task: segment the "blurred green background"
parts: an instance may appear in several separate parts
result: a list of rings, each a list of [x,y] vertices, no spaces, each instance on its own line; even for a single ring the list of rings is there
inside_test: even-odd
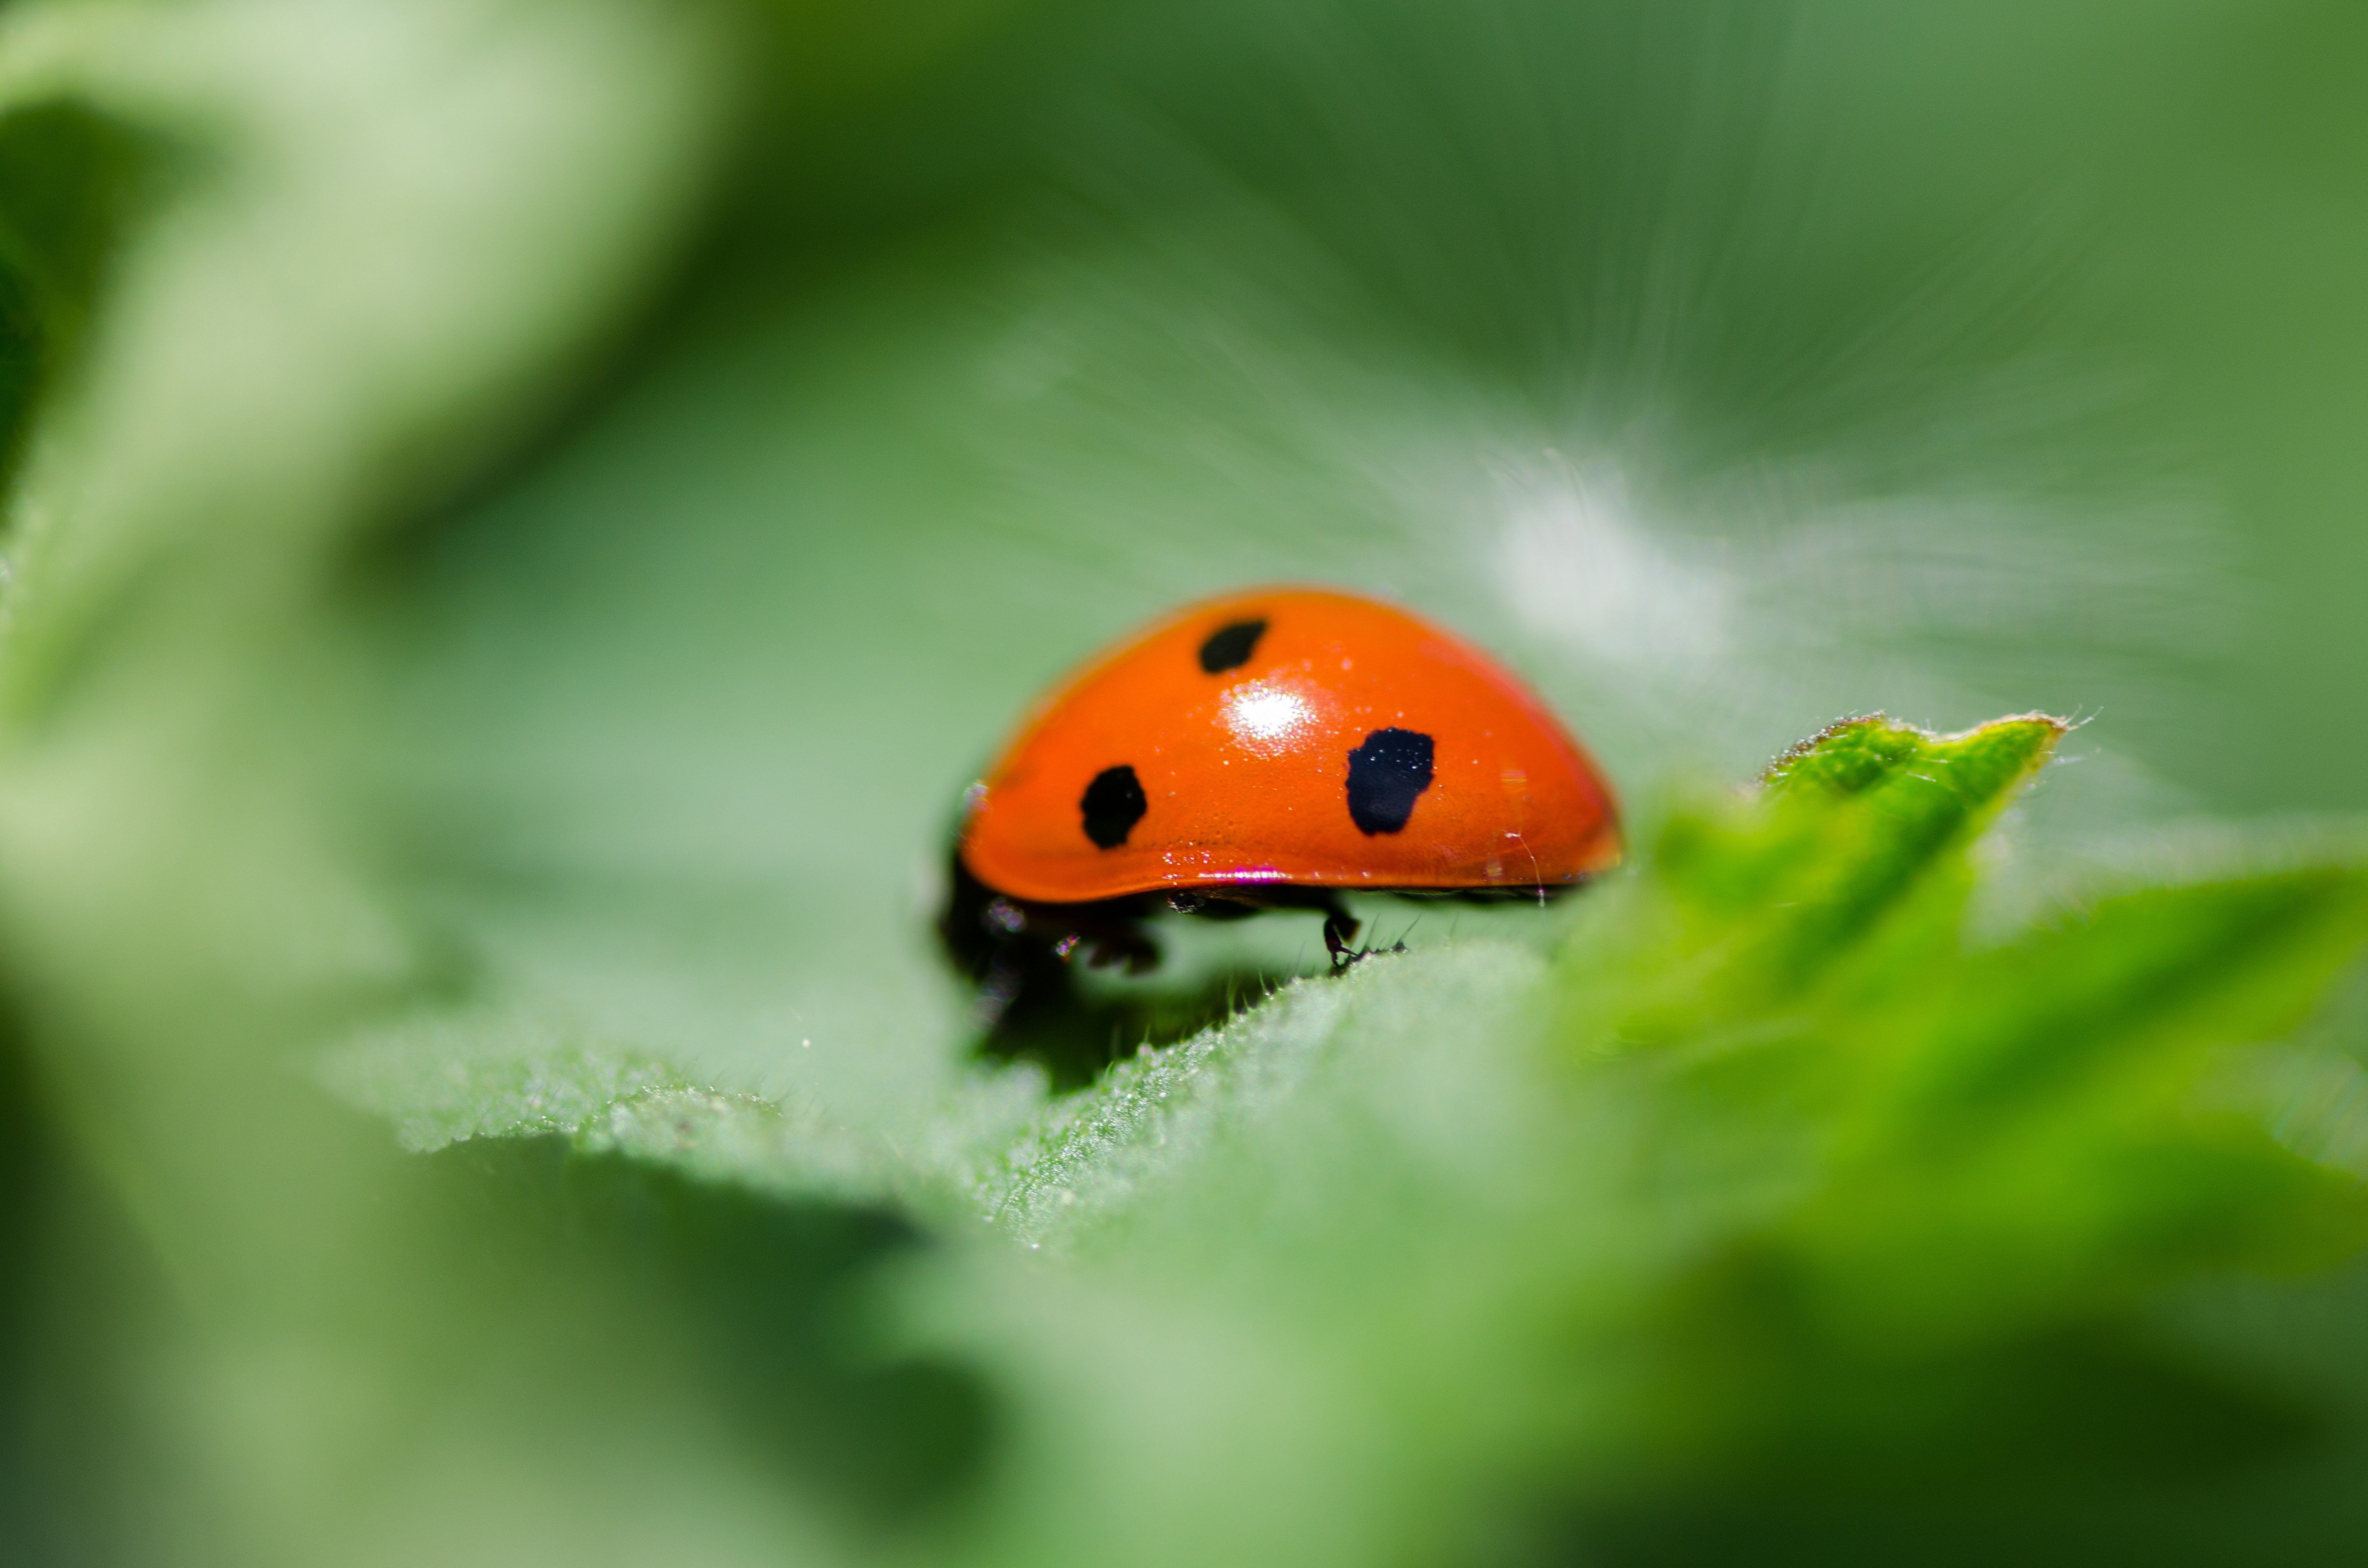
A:
[[[1301,988],[1136,1069],[1223,1074],[1171,1129],[1123,1078],[1082,1102],[976,1051],[928,930],[954,800],[1036,689],[1110,637],[1189,597],[1261,580],[1318,580],[1396,597],[1494,649],[1572,721],[1632,802],[1649,873],[1656,826],[1841,714],[1880,710],[1943,731],[2033,709],[2086,721],[1976,852],[1975,929],[2071,919],[2126,886],[2356,858],[2368,776],[2368,13],[2343,4],[1178,4],[939,0],[880,12],[746,0],[22,0],[0,11],[0,383],[11,506],[0,656],[1,1530],[36,1562],[1669,1561],[2076,1553],[2255,1562],[2367,1543],[2368,1350],[2346,1242],[2265,1283],[2243,1248],[2149,1269],[2018,1254],[2069,1395],[1996,1413],[1910,1381],[1849,1442],[1800,1439],[1824,1407],[1712,1367],[1701,1403],[1804,1459],[1771,1481],[1677,1393],[1628,1387],[1622,1328],[1687,1216],[1792,1203],[1772,1131],[1636,1199],[1577,1147],[1628,1147],[1651,1097],[1581,1099],[1535,1056],[1542,1017],[1605,937],[1582,909],[1425,914],[1405,964]],[[2302,1036],[2286,1097],[2334,1129],[2302,1154],[2348,1172],[2361,998],[2270,1011],[2214,1045]],[[1313,972],[1315,921],[1280,919],[1170,970]],[[1770,1078],[1705,1096],[1770,1129],[1817,1095]],[[2206,1370],[2095,1381],[2140,1339]],[[2032,1176],[1999,1208],[2056,1215],[2088,1190]],[[1700,1107],[1670,1110],[1673,1147],[1728,1147]],[[2131,1442],[2157,1427],[2228,1432],[2226,1454]],[[1021,1222],[1017,1192],[1099,1216]],[[1760,1324],[1744,1288],[1702,1322]]]

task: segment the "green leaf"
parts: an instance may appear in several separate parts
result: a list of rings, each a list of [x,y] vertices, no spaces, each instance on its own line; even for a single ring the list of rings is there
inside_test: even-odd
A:
[[[2356,489],[2342,433],[2359,252],[2343,24],[2274,7],[1770,10],[1557,5],[852,10],[616,0],[64,0],[0,18],[0,420],[13,456],[0,707],[0,1048],[7,1051],[0,1487],[76,1560],[1326,1562],[1765,1557],[1793,1519],[1821,1560],[2100,1542],[2091,1557],[2362,1538],[2346,1491],[2358,1312],[2342,1281],[2264,1285],[2357,1253],[2360,1076],[2313,1003],[2360,943],[2354,852],[2092,898],[2089,834],[2163,815],[2171,778],[2222,806],[2352,801],[2356,648],[2305,635],[2340,619]],[[926,930],[957,792],[1030,694],[1102,638],[1199,590],[1299,576],[1400,594],[1489,642],[1573,720],[1635,807],[1637,864],[1554,909],[1361,908],[1410,948],[1327,979],[1310,919],[1276,918],[1168,971],[1194,1017],[1208,974],[1306,975],[1212,1030],[1133,1052],[1081,1096],[976,1054]],[[1873,702],[1946,717],[2103,699],[2113,716],[2016,812],[2062,726],[2022,719],[1952,736],[1858,720],[1789,755],[1756,793],[1674,797],[1654,780],[1736,775],[1828,713]],[[2223,702],[2224,558],[2321,603],[2238,648],[2255,702]],[[2077,901],[2028,928],[1965,911],[1998,867]]]
[[[2030,718],[2002,721],[1953,737],[1937,737],[1878,719],[1847,721],[1797,747],[1772,766],[1763,795],[1746,812],[1702,809],[1679,812],[1663,826],[1654,853],[1660,875],[1648,899],[1654,937],[1685,954],[1661,970],[1677,982],[1668,998],[1634,1003],[1619,1027],[1627,1039],[1714,1028],[1720,1017],[1763,1016],[1831,982],[1831,971],[1868,950],[1868,937],[1903,904],[1940,884],[1944,902],[1952,879],[1932,875],[1937,865],[1956,855],[2051,752],[2065,728],[2059,721]]]
[[[1787,756],[1760,790],[1671,815],[1645,865],[1595,890],[1554,968],[1483,947],[1371,961],[1344,980],[1304,982],[1231,1026],[1119,1066],[1095,1090],[1060,1104],[977,1178],[978,1203],[998,1231],[1064,1259],[1063,1274],[1028,1277],[1015,1317],[949,1332],[1040,1390],[1061,1359],[1104,1402],[1135,1400],[1138,1429],[1237,1420],[1224,1481],[1266,1528],[1290,1511],[1246,1473],[1278,1473],[1349,1499],[1325,1528],[1441,1542],[1457,1531],[1461,1470],[1526,1452],[1531,1506],[1612,1527],[1636,1509],[1740,1506],[1779,1486],[1814,1508],[1863,1506],[1903,1488],[1941,1510],[1966,1502],[2041,1509],[2048,1496],[2173,1474],[2219,1474],[2320,1441],[2325,1417],[2304,1391],[2255,1384],[2149,1326],[2168,1292],[2238,1270],[2324,1267],[2368,1242],[2368,1204],[2351,1175],[2300,1160],[2220,1090],[2230,1055],[2294,1030],[2368,941],[2368,873],[2340,865],[2130,892],[2008,940],[1976,943],[1964,927],[1968,849],[2063,733],[2054,721],[2015,720],[1946,738],[1873,720],[1838,727]],[[1108,1477],[1128,1518],[1250,1551],[1099,1469],[1089,1444],[1049,1443],[1031,1464]],[[1143,1336],[1211,1381],[1189,1394],[1129,1367]],[[1083,1330],[1064,1302],[1079,1294],[1136,1331],[1108,1344]],[[1291,1373],[1288,1392],[1229,1385],[1211,1361]],[[1062,1421],[1127,1421],[1067,1399]]]
[[[2044,756],[2059,726],[2015,720],[1944,741],[1868,722],[1830,731],[1779,764],[1761,797],[1676,821],[1661,842],[1677,846],[1636,892],[1667,956],[1628,938],[1573,949],[1565,983],[1590,994],[1565,1016],[1565,1037],[1591,1074],[1641,1074],[1652,1151],[1630,1199],[1667,1207],[1695,1256],[1671,1271],[1645,1336],[1661,1374],[1639,1404],[1657,1423],[1689,1413],[1667,1440],[1680,1449],[1793,1465],[1813,1450],[1824,1463],[2000,1463],[2049,1431],[2086,1433],[2099,1402],[2146,1400],[2151,1453],[2281,1442],[2302,1429],[2274,1399],[2247,1414],[2185,1367],[2138,1352],[2127,1315],[2171,1284],[2234,1267],[2331,1263],[2368,1239],[2368,1211],[2348,1176],[2299,1161],[2210,1092],[2226,1051],[2286,1035],[2307,1017],[2368,940],[2368,874],[2338,866],[2126,894],[2000,945],[1974,948],[1963,929],[1965,835]]]

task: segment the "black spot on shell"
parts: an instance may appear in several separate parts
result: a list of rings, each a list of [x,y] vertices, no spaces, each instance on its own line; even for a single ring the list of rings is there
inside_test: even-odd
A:
[[[1147,798],[1132,766],[1121,765],[1104,769],[1087,785],[1080,802],[1083,828],[1087,837],[1102,849],[1113,849],[1124,844],[1131,832],[1147,810]]]
[[[1398,833],[1406,824],[1419,796],[1433,779],[1434,743],[1429,734],[1398,728],[1388,728],[1371,733],[1362,744],[1348,753],[1347,797],[1349,812],[1357,827],[1367,835]]]
[[[1199,652],[1200,664],[1205,672],[1213,675],[1241,666],[1252,657],[1257,643],[1268,628],[1268,621],[1262,618],[1228,623],[1210,635],[1201,645]]]

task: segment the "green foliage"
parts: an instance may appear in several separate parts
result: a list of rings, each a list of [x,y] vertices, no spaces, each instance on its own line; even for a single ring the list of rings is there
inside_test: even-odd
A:
[[[2221,804],[2357,802],[2356,662],[2289,645],[2214,597],[2224,559],[2344,585],[2359,256],[2353,25],[2306,6],[1940,9],[1597,4],[851,7],[639,0],[56,0],[0,12],[0,443],[8,469],[0,725],[0,1537],[51,1562],[1292,1562],[2108,1555],[2244,1562],[2363,1542],[2360,997],[2325,1011],[2368,930],[2359,845],[2341,826],[2197,871],[2209,835],[2161,827],[2178,778]],[[1110,989],[1110,1016],[1191,1037],[1134,1050],[1079,1093],[978,1051],[927,930],[954,798],[1030,692],[1099,639],[1193,591],[1286,576],[1399,593],[1488,642],[1573,719],[1641,810],[1633,865],[1554,909],[1361,906],[1393,952],[1328,978],[1311,917],[1175,934],[1163,989]],[[1835,725],[1736,794],[1688,794],[1853,704],[1968,720],[2012,702],[2111,711],[2024,801],[2066,730],[2029,717],[1943,736],[1878,719]],[[2133,824],[2162,831],[2112,879],[2092,864]]]
[[[1230,1354],[1336,1383],[1229,1396],[1247,1426],[1300,1400],[1286,1452],[1236,1437],[1295,1486],[1343,1496],[1423,1557],[1476,1526],[1453,1496],[1483,1453],[1525,1480],[1509,1513],[1554,1540],[1623,1540],[1732,1508],[1765,1534],[1800,1510],[1832,1521],[1906,1507],[1929,1520],[1977,1517],[2026,1554],[2112,1508],[2112,1498],[2311,1450],[2332,1414],[2304,1387],[2247,1378],[2154,1320],[2168,1291],[2233,1271],[2307,1269],[2350,1256],[2368,1231],[2355,1180],[2293,1154],[2225,1091],[2229,1054],[2291,1031],[2368,939],[2368,876],[2333,867],[2130,892],[2009,939],[1975,943],[1964,927],[1971,843],[2054,749],[2064,726],[2027,718],[1941,738],[1877,720],[1842,723],[1779,761],[1763,790],[1674,812],[1660,824],[1643,870],[1599,889],[1551,971],[1486,947],[1372,963],[1343,983],[1307,983],[1230,1028],[1118,1068],[1095,1093],[1058,1106],[980,1186],[996,1226],[1074,1260],[1108,1310],[1172,1331],[1178,1317],[1225,1324]],[[1424,1437],[1374,1456],[1368,1401],[1395,1410]],[[1087,1287],[1072,1278],[1032,1301],[1059,1324],[1058,1356],[1091,1356],[1043,1295]],[[1341,1550],[1338,1537],[1273,1550],[1272,1560]],[[1121,1368],[1095,1365],[1097,1390],[1128,1389]]]
[[[97,296],[108,265],[141,207],[159,185],[152,170],[167,156],[164,148],[143,142],[137,131],[72,103],[34,105],[0,119],[0,187],[8,197],[0,219],[0,450],[13,465],[37,394],[69,361]]]
[[[1841,1446],[1854,1466],[1933,1465],[1915,1442],[1978,1443],[1980,1460],[2060,1482],[2079,1465],[2159,1463],[2182,1448],[2219,1455],[2294,1435],[2294,1413],[2149,1359],[2129,1316],[2170,1284],[2232,1267],[2292,1267],[2345,1256],[2368,1221],[2350,1177],[2298,1160],[2214,1089],[2227,1051],[2283,1036],[2300,1022],[2368,937],[2368,878],[2335,866],[2123,894],[1991,945],[1969,946],[1964,929],[1965,843],[2055,745],[2061,724],[2012,719],[1945,739],[1873,720],[1846,722],[1779,761],[1759,800],[1674,817],[1661,829],[1655,880],[1601,942],[1573,953],[1565,1038],[1597,1074],[1645,1074],[1654,1151],[1640,1197],[1666,1206],[1700,1250],[1667,1286],[1665,1339],[1651,1354],[1676,1390],[1654,1388],[1645,1403],[1690,1443],[1747,1447],[1753,1463],[1815,1469]]]

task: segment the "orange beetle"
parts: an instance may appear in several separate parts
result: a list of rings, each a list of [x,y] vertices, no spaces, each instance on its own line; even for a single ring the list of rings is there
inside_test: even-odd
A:
[[[991,1029],[1035,974],[1087,948],[1092,961],[1145,969],[1157,958],[1139,922],[1160,905],[1221,916],[1278,907],[1321,909],[1335,964],[1347,964],[1357,925],[1339,902],[1341,891],[1540,895],[1580,881],[1619,858],[1615,802],[1596,767],[1540,700],[1492,660],[1440,629],[1398,608],[1334,590],[1276,586],[1198,604],[1170,616],[1087,665],[1040,702],[967,800],[955,849],[954,892],[940,928],[951,950],[982,984],[982,1016]]]

